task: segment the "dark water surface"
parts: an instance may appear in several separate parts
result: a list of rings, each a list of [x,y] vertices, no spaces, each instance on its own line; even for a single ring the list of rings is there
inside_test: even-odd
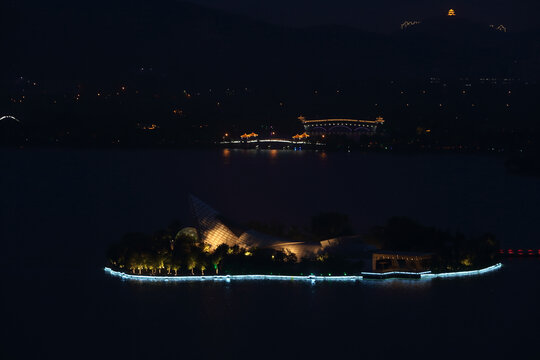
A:
[[[369,281],[353,284],[311,284],[287,282],[253,282],[170,284],[146,284],[126,282],[106,276],[102,269],[106,247],[128,231],[155,231],[177,218],[189,225],[187,194],[191,192],[237,220],[278,220],[304,224],[317,211],[334,210],[348,213],[359,233],[393,215],[407,215],[425,224],[475,234],[490,230],[508,247],[539,248],[538,229],[540,210],[539,179],[506,174],[502,158],[465,155],[412,155],[214,150],[210,151],[0,150],[0,235],[2,243],[2,329],[0,354],[4,359],[34,358],[230,358],[334,356],[377,358],[399,357],[440,358],[537,358],[540,314],[540,259],[507,261],[502,271],[481,277],[424,281]]]

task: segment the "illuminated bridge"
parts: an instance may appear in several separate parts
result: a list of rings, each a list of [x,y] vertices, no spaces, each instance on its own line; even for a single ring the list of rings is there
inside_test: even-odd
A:
[[[265,139],[243,140],[239,140],[221,141],[220,144],[240,144],[245,143],[250,144],[265,143],[269,144],[273,143],[290,144],[307,144],[310,142],[299,140],[298,141],[286,139],[273,138],[271,139]],[[319,144],[322,145],[324,144]]]
[[[251,144],[260,143],[273,143],[294,144],[305,144],[308,142],[302,141],[294,141],[286,139],[255,139],[253,140],[239,140],[221,141],[220,144],[238,144],[247,143]]]
[[[275,138],[268,139],[253,139],[231,140],[225,140],[218,143],[222,145],[227,145],[243,147],[250,148],[272,148],[285,149],[293,147],[296,148],[297,146],[304,147],[302,146],[311,147],[318,147],[323,146],[326,144],[316,141],[312,142],[304,140],[295,140]]]
[[[302,115],[298,118],[303,122],[305,132],[311,136],[320,136],[329,134],[340,135],[372,135],[376,133],[378,127],[384,123],[384,119],[382,117],[378,117],[374,120],[341,119],[327,119],[311,120],[305,119]]]

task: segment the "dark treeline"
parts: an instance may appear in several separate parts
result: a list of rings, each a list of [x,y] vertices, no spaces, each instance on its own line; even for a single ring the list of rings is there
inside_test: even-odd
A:
[[[422,225],[406,217],[392,217],[385,225],[372,228],[365,236],[366,241],[385,250],[394,251],[419,252],[429,252],[435,255],[432,265],[432,271],[439,272],[476,269],[495,264],[498,258],[499,243],[492,234],[487,233],[479,237],[467,238],[461,233],[453,233]]]
[[[285,224],[277,222],[270,222],[266,223],[253,221],[248,223],[247,227],[265,234],[288,239],[295,241],[316,242],[332,238],[343,236],[353,235],[354,231],[350,222],[348,215],[337,212],[323,212],[311,217],[310,225],[302,227],[294,225]]]

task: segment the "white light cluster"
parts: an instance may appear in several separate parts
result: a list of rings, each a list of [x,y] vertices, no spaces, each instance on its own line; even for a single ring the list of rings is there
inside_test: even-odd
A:
[[[371,276],[404,275],[420,275],[420,279],[427,280],[440,277],[454,277],[480,275],[500,269],[503,265],[499,263],[483,269],[470,271],[455,272],[434,274],[429,271],[421,272],[417,273],[413,272],[392,272],[382,273],[364,272],[357,276],[318,276],[314,275],[304,276],[276,275],[221,275],[199,276],[153,276],[128,274],[116,271],[106,267],[104,269],[108,274],[128,280],[132,280],[156,282],[181,282],[204,281],[222,281],[229,282],[232,280],[270,280],[293,281],[308,281],[312,282],[319,281],[328,281],[353,282],[363,280],[363,275]]]
[[[418,275],[431,274],[431,272],[430,271],[420,272],[404,272],[396,271],[393,271],[389,272],[380,273],[370,272],[364,272],[360,273],[363,275],[374,276],[378,276],[397,275]]]
[[[19,122],[21,122],[13,116],[9,115],[4,116],[0,117],[0,121],[7,119],[11,119],[16,121]]]

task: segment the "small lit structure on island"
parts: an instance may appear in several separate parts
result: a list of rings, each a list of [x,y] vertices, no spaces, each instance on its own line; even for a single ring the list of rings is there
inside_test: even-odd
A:
[[[372,271],[382,272],[393,271],[406,271],[421,272],[429,270],[433,256],[433,254],[429,253],[396,252],[382,251],[377,251],[372,254]]]
[[[455,10],[454,9],[450,9],[448,12],[448,16],[456,16]]]

